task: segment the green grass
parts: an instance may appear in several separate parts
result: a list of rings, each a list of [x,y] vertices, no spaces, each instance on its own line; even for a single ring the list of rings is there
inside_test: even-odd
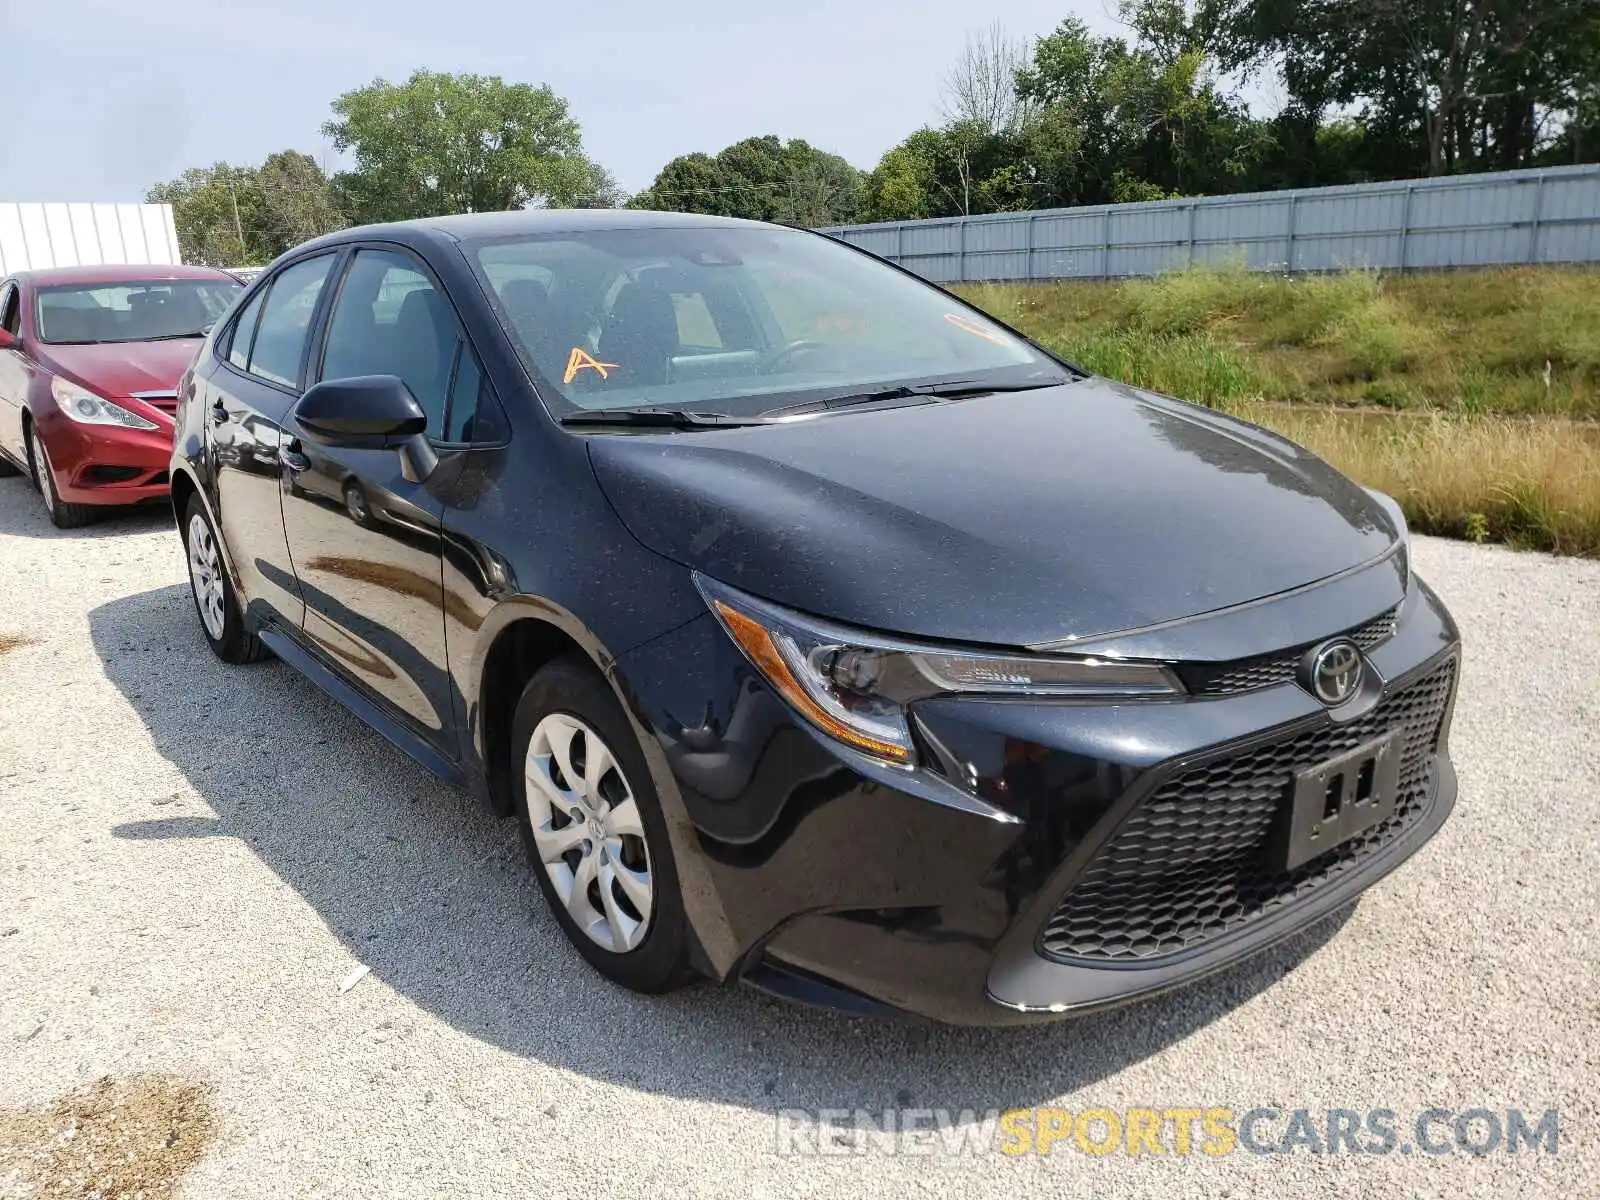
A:
[[[965,297],[1091,371],[1255,420],[1302,443],[1362,483],[1396,495],[1418,531],[1600,558],[1600,273],[1576,269],[1521,268],[1404,277],[1362,273],[1297,278],[1198,269],[1136,282],[966,286]]]
[[[1365,272],[1294,278],[1229,270],[1189,270],[1149,280],[1019,285],[971,285],[961,294],[1073,360],[1161,391],[1205,403],[1260,398],[1314,403],[1462,412],[1549,413],[1600,419],[1600,273],[1578,269],[1520,268],[1396,277]],[[1187,391],[1196,381],[1208,392]]]

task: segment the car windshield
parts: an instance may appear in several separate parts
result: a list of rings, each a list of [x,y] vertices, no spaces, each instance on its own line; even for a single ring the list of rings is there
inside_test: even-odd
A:
[[[467,247],[552,407],[562,414],[646,407],[750,415],[799,404],[902,387],[1019,388],[1068,381],[1072,373],[947,293],[825,237],[779,228],[672,226],[568,232],[480,241]]]
[[[42,288],[38,293],[36,320],[39,339],[45,343],[66,344],[130,342],[201,336],[230,306],[243,286],[230,280],[188,280],[137,281]]]

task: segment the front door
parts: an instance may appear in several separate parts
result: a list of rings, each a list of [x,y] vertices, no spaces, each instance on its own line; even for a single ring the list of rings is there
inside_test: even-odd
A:
[[[21,412],[25,404],[30,372],[20,344],[10,350],[0,350],[0,449],[22,464],[26,462],[22,434]],[[13,281],[0,282],[0,327],[20,339],[21,323],[20,289]]]
[[[442,573],[442,503],[423,482],[406,480],[397,451],[326,447],[300,437],[291,417],[283,516],[290,552],[306,606],[304,633],[309,645],[448,757],[458,757],[445,646]],[[454,310],[420,262],[399,248],[360,249],[351,260],[334,300],[316,380],[390,373],[401,378],[429,416],[429,439],[442,441],[449,398],[464,348]]]
[[[255,293],[225,335],[219,351],[224,360],[196,371],[195,393],[189,403],[201,409],[215,517],[231,558],[242,603],[254,621],[299,629],[305,611],[289,557],[281,515],[283,424],[301,389],[314,321],[338,257],[332,253],[302,259],[283,268]]]

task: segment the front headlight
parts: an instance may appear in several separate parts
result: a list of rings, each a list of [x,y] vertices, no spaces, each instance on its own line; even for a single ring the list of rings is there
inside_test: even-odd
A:
[[[823,732],[854,749],[891,763],[908,766],[915,755],[906,713],[909,703],[941,694],[966,693],[1012,696],[1142,699],[1184,694],[1174,674],[1163,665],[1101,658],[988,653],[924,645],[854,629],[789,611],[696,574],[695,583],[715,615],[754,667],[798,713]]]
[[[75,421],[86,424],[111,425],[135,429],[154,430],[158,428],[156,424],[84,388],[58,377],[53,377],[50,386],[52,398],[63,413]]]

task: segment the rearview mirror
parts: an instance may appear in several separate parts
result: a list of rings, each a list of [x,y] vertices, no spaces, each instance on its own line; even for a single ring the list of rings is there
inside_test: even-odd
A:
[[[428,418],[404,382],[395,375],[374,375],[322,381],[306,391],[294,408],[293,417],[303,440],[330,447],[357,449],[398,449],[403,477],[416,484],[425,481],[439,461],[425,436]]]

